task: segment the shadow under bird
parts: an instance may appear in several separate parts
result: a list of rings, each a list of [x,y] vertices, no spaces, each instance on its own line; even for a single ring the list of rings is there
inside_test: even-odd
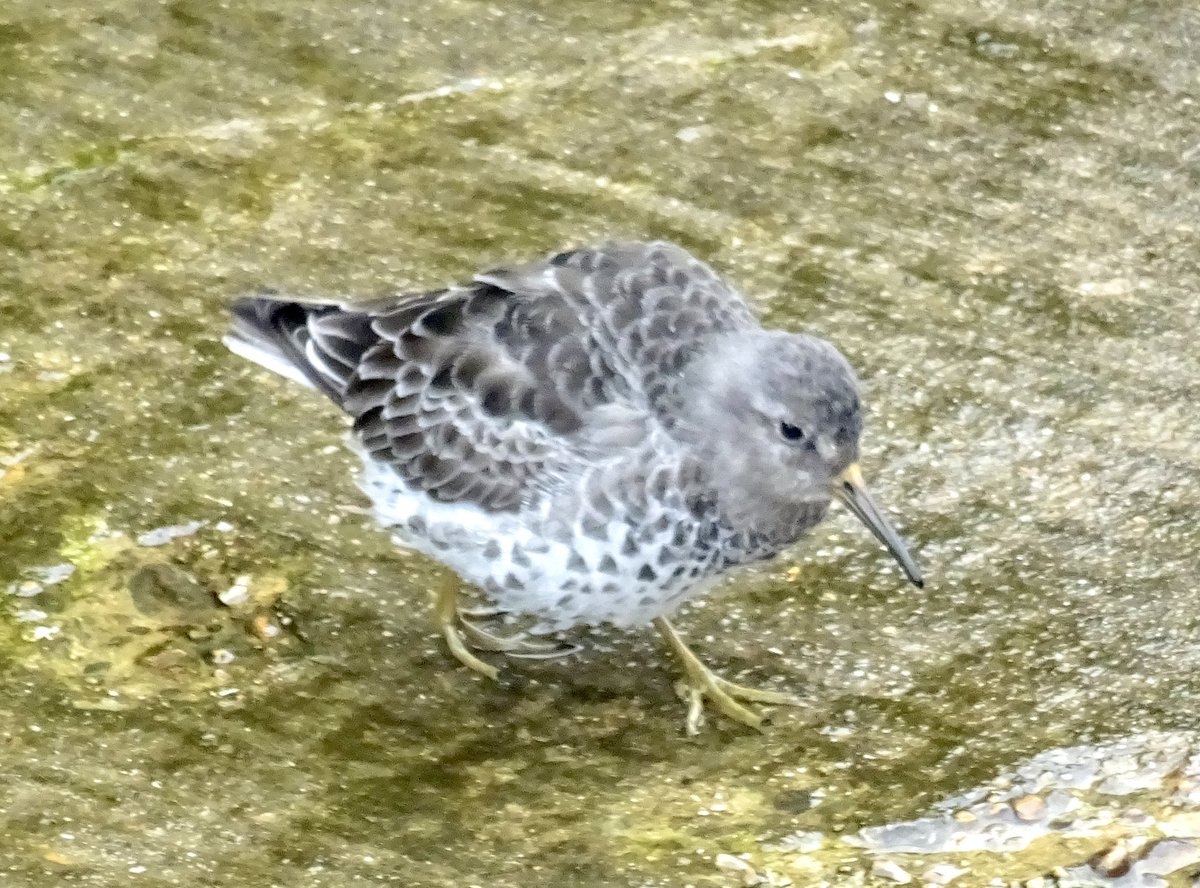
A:
[[[739,565],[775,556],[823,519],[834,497],[841,501],[885,544],[914,585],[922,585],[920,570],[866,489],[858,463],[863,414],[858,384],[846,360],[830,343],[812,336],[762,328],[743,298],[704,264],[673,243],[621,243],[559,253],[540,263],[485,271],[463,286],[360,303],[304,301],[268,292],[237,301],[228,345],[233,351],[326,394],[353,419],[353,442],[365,465],[361,482],[379,522],[404,544],[433,557],[485,593],[501,611],[530,615],[541,622],[530,632],[500,637],[465,618],[458,605],[459,580],[451,574],[438,595],[436,614],[451,652],[465,666],[495,679],[498,671],[467,648],[531,657],[556,656],[564,647],[540,636],[576,625],[652,623],[684,666],[690,734],[699,729],[705,701],[738,722],[758,727],[762,717],[738,700],[796,705],[791,694],[742,687],[718,676],[699,661],[667,619],[672,612]]]

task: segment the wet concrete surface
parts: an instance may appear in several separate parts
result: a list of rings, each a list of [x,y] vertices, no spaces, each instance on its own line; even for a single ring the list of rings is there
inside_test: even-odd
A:
[[[1188,885],[1195,877],[1195,760],[1200,744],[1198,293],[1200,15],[1185,3],[538,4],[115,3],[55,5],[10,0],[0,11],[0,423],[0,833],[0,872],[6,885],[791,885],[1038,884]],[[769,323],[833,338],[860,371],[870,394],[865,469],[930,574],[926,590],[912,591],[853,518],[840,513],[787,557],[738,577],[678,620],[705,660],[728,676],[797,691],[809,701],[759,734],[713,719],[699,739],[684,739],[672,663],[647,634],[586,636],[584,652],[563,662],[508,664],[509,685],[495,688],[457,667],[440,646],[426,607],[438,568],[391,545],[362,514],[338,415],[316,396],[247,366],[219,344],[232,295],[263,284],[306,294],[363,294],[441,286],[486,265],[614,236],[672,238],[707,259],[748,294]]]

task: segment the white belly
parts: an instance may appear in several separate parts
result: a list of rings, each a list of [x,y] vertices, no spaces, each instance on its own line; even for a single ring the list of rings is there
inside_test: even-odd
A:
[[[716,578],[700,564],[659,563],[672,531],[644,541],[632,554],[621,551],[630,527],[621,521],[607,525],[604,540],[585,534],[581,526],[552,525],[548,518],[550,506],[517,513],[490,513],[475,505],[439,502],[420,492],[413,492],[390,468],[365,458],[361,487],[373,503],[376,520],[392,531],[395,542],[415,549],[450,567],[469,583],[477,586],[504,610],[540,619],[535,631],[553,631],[579,625],[612,624],[618,626],[644,625],[656,617],[673,612],[681,603],[707,589]]]

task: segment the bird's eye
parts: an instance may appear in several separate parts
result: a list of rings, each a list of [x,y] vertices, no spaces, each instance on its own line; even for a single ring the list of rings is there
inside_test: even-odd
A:
[[[795,442],[802,440],[805,436],[803,431],[800,427],[784,422],[780,423],[780,434],[786,441]]]

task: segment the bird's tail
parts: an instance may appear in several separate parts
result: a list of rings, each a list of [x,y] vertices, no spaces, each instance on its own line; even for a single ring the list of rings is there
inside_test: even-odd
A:
[[[232,305],[233,325],[223,341],[231,351],[285,377],[320,390],[340,405],[349,382],[366,351],[380,340],[372,328],[371,316],[366,312],[336,303],[301,301],[267,291],[239,299]]]

